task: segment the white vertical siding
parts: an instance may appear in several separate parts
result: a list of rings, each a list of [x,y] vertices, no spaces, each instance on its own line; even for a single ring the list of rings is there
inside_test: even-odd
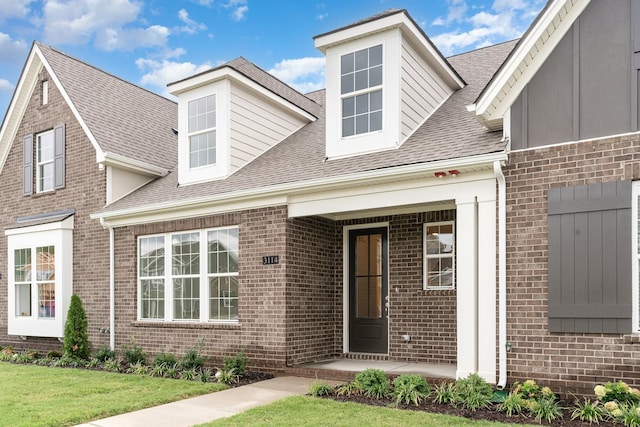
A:
[[[256,96],[237,84],[231,84],[230,109],[230,173],[234,172],[248,163],[287,137],[307,123],[304,119],[292,115],[276,105]]]
[[[429,65],[411,45],[405,38],[402,44],[401,97],[401,142],[405,141],[450,95],[452,91],[445,82],[433,71]]]

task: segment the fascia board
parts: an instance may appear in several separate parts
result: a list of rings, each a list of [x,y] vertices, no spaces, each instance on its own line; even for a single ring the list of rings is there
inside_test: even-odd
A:
[[[342,44],[374,34],[396,28],[400,28],[404,36],[408,38],[418,49],[425,57],[427,61],[442,78],[455,89],[464,87],[465,83],[446,61],[433,45],[415,25],[409,17],[404,13],[399,13],[389,16],[344,29],[344,30],[330,33],[315,39],[315,47],[324,54],[331,47]]]
[[[107,152],[102,152],[98,159],[98,163],[107,166],[111,166],[128,170],[150,176],[159,177],[165,176],[169,173],[166,169],[126,157],[115,153]]]
[[[588,5],[591,0],[556,0],[547,9],[526,37],[521,42],[502,68],[473,106],[469,106],[468,109],[474,109],[479,120],[491,129],[496,129],[496,123],[501,122],[503,116],[507,109],[511,106],[526,84],[530,81],[576,20]],[[511,84],[510,80],[515,80]],[[494,110],[490,110],[493,105]]]
[[[507,154],[502,151],[484,155],[396,167],[355,173],[353,174],[292,183],[281,184],[268,187],[263,187],[187,200],[174,201],[165,203],[115,211],[91,214],[91,219],[99,219],[109,226],[121,226],[177,219],[201,215],[228,212],[233,209],[246,209],[277,204],[285,204],[289,196],[317,191],[326,191],[362,185],[374,185],[393,180],[409,179],[416,176],[428,176],[437,171],[485,166],[493,168],[493,161],[507,161]]]
[[[241,84],[272,102],[277,104],[297,115],[311,122],[316,120],[317,118],[308,112],[269,90],[232,68],[227,66],[199,74],[191,78],[168,85],[170,94],[177,96],[185,92],[222,80],[227,79]]]
[[[42,56],[36,53],[36,47],[35,43],[27,60],[15,90],[0,130],[0,172],[2,171],[10,150],[17,134],[18,129],[28,103],[36,86],[37,77],[42,66]]]

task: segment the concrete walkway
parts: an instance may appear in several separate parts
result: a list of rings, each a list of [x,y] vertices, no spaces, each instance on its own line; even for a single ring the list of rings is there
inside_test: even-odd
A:
[[[279,377],[273,379],[179,401],[90,422],[76,427],[188,427],[218,419],[235,415],[251,408],[267,404],[290,396],[307,394],[310,386],[316,379],[293,377]],[[322,381],[333,385],[338,383]]]

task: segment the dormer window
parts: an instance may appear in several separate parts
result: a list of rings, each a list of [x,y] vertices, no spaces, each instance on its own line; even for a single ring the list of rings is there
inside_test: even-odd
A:
[[[189,154],[189,162],[190,168],[194,168],[216,164],[216,95],[210,95],[188,102],[188,109]]]
[[[341,56],[341,78],[340,82],[342,107],[342,138],[382,130],[382,91],[383,75],[382,44],[369,48],[360,50]]]

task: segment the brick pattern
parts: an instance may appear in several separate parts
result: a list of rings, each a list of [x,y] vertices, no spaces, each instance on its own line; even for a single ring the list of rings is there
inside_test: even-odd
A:
[[[621,379],[640,386],[640,346],[629,336],[610,334],[549,333],[547,317],[548,281],[547,244],[547,196],[549,188],[640,178],[640,134],[635,134],[511,153],[505,171],[507,190],[507,296],[508,305],[507,322],[508,341],[513,345],[508,355],[508,376],[510,381],[534,378],[560,392],[591,393],[594,384]]]
[[[11,302],[7,301],[8,272],[7,259],[7,239],[4,233],[5,226],[15,223],[17,217],[75,208],[75,228],[73,234],[73,292],[79,295],[88,314],[89,338],[95,348],[108,344],[108,335],[98,331],[109,327],[108,298],[109,267],[108,234],[97,221],[89,219],[89,215],[105,205],[106,173],[100,170],[95,162],[95,150],[51,79],[43,69],[39,80],[49,80],[49,103],[42,106],[41,84],[37,85],[32,95],[0,176],[0,192],[2,199],[0,210],[0,285],[0,344],[5,345],[11,344],[17,349],[35,349],[42,351],[61,348],[62,344],[55,339],[28,337],[25,342],[14,336],[7,336],[7,307]],[[22,140],[25,135],[46,131],[61,123],[66,124],[66,187],[46,194],[36,194],[26,197],[22,195]]]

